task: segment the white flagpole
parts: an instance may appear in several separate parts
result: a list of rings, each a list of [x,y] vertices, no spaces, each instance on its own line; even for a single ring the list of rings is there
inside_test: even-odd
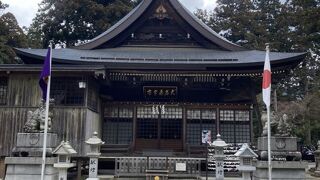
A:
[[[270,118],[270,106],[267,106],[267,121],[268,125],[267,127],[268,135],[267,139],[268,137],[268,172],[269,180],[273,179],[272,178],[272,171],[271,156],[271,133]]]
[[[267,87],[263,87],[263,101],[265,102],[267,109],[267,135],[268,155],[268,179],[271,180],[272,178],[272,172],[271,147],[271,136],[270,109],[270,103],[271,95],[270,97],[271,91],[271,70],[269,54],[270,50],[269,49],[269,45],[267,42],[266,47],[266,56],[264,68],[264,73],[268,73],[266,74],[264,74],[264,78],[266,78],[263,83],[267,83],[262,86],[266,86]]]
[[[51,80],[52,56],[52,43],[50,42],[50,61],[50,76],[48,78],[47,90],[46,99],[45,119],[44,137],[43,144],[42,161],[41,176],[41,180],[45,180],[44,179],[46,156],[46,148],[47,140],[48,122],[49,108],[50,92]]]

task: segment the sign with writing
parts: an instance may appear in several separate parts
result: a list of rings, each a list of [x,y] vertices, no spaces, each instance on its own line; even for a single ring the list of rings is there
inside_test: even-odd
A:
[[[173,86],[144,86],[143,89],[145,98],[150,99],[176,99],[177,97],[177,87]]]
[[[176,163],[176,171],[186,171],[186,163]]]
[[[89,178],[97,178],[98,166],[98,158],[90,158],[89,163]]]
[[[206,143],[211,144],[211,130],[202,130],[202,143],[204,144],[208,144]]]
[[[224,178],[224,169],[223,165],[224,167],[224,162],[222,161],[218,161],[217,159],[216,164],[216,179],[219,180],[223,180]]]

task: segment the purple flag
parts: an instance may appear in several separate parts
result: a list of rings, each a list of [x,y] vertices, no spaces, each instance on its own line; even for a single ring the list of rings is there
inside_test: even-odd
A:
[[[45,59],[44,63],[40,77],[39,84],[42,90],[42,97],[45,102],[46,100],[48,84],[48,79],[51,73],[51,49],[49,46],[48,50],[47,55]]]

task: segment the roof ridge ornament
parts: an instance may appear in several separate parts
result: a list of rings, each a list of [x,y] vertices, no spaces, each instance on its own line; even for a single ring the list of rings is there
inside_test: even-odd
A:
[[[155,17],[160,20],[162,20],[166,18],[168,18],[169,14],[168,16],[167,10],[163,4],[163,2],[161,2],[161,3],[156,10],[154,16]]]

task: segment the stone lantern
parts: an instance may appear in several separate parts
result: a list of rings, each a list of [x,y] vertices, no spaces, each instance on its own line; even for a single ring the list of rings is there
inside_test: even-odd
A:
[[[253,166],[253,158],[257,158],[258,156],[257,154],[253,152],[253,150],[247,145],[249,144],[244,143],[240,149],[235,153],[235,157],[236,156],[240,158],[240,165],[238,168],[238,170],[242,172],[242,176],[243,180],[251,180],[251,173],[255,171],[257,167]]]
[[[54,167],[58,169],[59,171],[59,180],[67,180],[67,169],[73,167],[77,166],[76,165],[75,163],[71,163],[70,159],[72,155],[77,153],[72,147],[67,140],[65,143],[63,140],[58,147],[52,153],[58,155],[58,162],[54,164]]]
[[[215,147],[215,153],[214,157],[216,161],[216,180],[223,180],[224,178],[224,157],[225,159],[224,151],[224,147],[229,146],[221,139],[221,135],[219,134],[217,134],[217,138],[211,145]]]
[[[100,151],[100,146],[105,143],[97,136],[99,134],[96,132],[94,132],[92,137],[87,140],[86,143],[87,144],[90,146],[90,149],[87,155],[90,158],[89,163],[89,178],[86,179],[88,180],[98,180],[99,178],[97,177],[98,173],[98,159],[101,154]]]

